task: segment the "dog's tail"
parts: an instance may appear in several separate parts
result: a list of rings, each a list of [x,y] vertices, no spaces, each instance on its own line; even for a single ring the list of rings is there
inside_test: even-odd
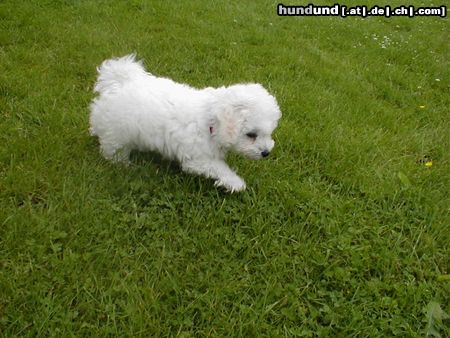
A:
[[[141,61],[137,61],[135,53],[119,58],[106,60],[97,68],[98,74],[98,78],[94,88],[94,92],[102,93],[107,92],[113,92],[118,89],[129,80],[138,76],[146,73],[145,69]]]

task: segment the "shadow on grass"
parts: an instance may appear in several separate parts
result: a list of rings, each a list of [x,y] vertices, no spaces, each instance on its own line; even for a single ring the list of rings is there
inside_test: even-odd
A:
[[[136,150],[131,152],[130,156],[130,160],[133,165],[140,166],[150,163],[160,169],[164,169],[165,172],[172,174],[179,174],[181,171],[180,165],[176,161],[170,160],[155,152],[141,152]]]

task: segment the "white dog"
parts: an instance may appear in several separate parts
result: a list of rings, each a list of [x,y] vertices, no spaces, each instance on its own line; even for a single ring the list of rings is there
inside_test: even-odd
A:
[[[127,162],[132,149],[157,151],[167,158],[179,160],[183,170],[215,179],[215,185],[223,187],[231,192],[245,190],[246,184],[224,161],[226,152],[231,149],[243,154],[252,159],[259,159],[268,156],[274,145],[271,135],[282,115],[275,99],[260,84],[239,84],[226,87],[198,89],[147,73],[140,61],[136,61],[134,54],[123,57],[104,61],[98,70],[99,75],[94,90],[100,94],[91,104],[90,127],[91,134],[98,136],[103,156],[111,160]]]

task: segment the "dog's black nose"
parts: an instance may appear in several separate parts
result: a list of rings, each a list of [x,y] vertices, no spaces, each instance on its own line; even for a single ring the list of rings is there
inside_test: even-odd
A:
[[[265,157],[269,156],[270,152],[266,150],[262,151],[264,152],[261,152],[261,156],[264,157]]]

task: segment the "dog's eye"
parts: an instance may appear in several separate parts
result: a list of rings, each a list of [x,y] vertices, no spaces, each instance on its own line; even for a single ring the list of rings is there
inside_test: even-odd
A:
[[[255,139],[257,136],[257,134],[253,132],[249,132],[251,133],[247,133],[246,136],[250,138]]]

